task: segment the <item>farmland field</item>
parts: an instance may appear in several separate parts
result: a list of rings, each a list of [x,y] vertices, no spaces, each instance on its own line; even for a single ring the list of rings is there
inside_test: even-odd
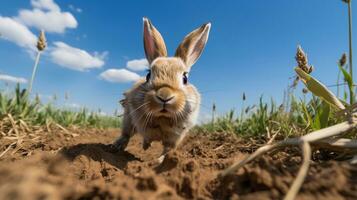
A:
[[[357,94],[353,63],[353,33],[352,0],[229,1],[128,1],[124,2],[111,0],[105,1],[11,0],[0,7],[0,200],[74,200],[95,199],[152,200],[169,199],[296,200],[357,200]]]
[[[58,130],[51,132],[42,132],[40,140],[35,141],[24,141],[22,148],[15,152],[6,154],[0,162],[0,199],[144,199],[281,199],[289,188],[298,170],[301,160],[299,150],[289,149],[264,156],[246,166],[237,172],[222,179],[216,178],[217,173],[227,167],[235,161],[250,153],[267,141],[242,139],[232,134],[198,133],[190,134],[176,152],[170,153],[162,164],[155,163],[155,158],[160,155],[162,148],[161,144],[155,143],[146,151],[142,150],[142,139],[138,136],[134,136],[125,152],[115,152],[109,144],[118,136],[120,130],[116,129],[99,130],[94,129],[71,130],[69,135]],[[330,160],[339,156],[321,151],[314,153],[310,170],[299,194],[296,199],[357,199],[357,166],[351,165],[347,162]],[[0,143],[7,143],[6,139],[1,139]]]

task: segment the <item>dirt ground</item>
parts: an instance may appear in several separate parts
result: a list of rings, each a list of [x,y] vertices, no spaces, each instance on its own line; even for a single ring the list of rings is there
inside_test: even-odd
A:
[[[154,161],[160,155],[162,148],[161,144],[155,143],[146,151],[142,150],[141,145],[142,141],[139,136],[133,137],[125,152],[116,152],[108,145],[119,135],[119,130],[107,130],[103,131],[93,130],[82,131],[71,136],[55,133],[43,133],[43,137],[36,141],[24,141],[22,146],[14,154],[12,149],[0,158],[0,199],[138,199],[281,199],[288,189],[298,171],[301,159],[297,150],[287,150],[264,156],[258,160],[249,164],[234,174],[223,179],[216,178],[216,174],[258,147],[259,143],[255,141],[244,141],[230,134],[190,134],[176,152],[170,153],[161,165]],[[337,161],[329,159],[321,153],[315,153],[307,178],[297,199],[357,199],[357,166],[350,165],[345,161]],[[5,139],[0,139],[0,144],[11,143]],[[6,145],[0,150],[1,153],[6,149]]]

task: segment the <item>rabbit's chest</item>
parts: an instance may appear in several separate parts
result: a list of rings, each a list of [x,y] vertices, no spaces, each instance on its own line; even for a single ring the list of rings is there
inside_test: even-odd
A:
[[[173,121],[169,119],[161,118],[153,120],[148,124],[146,130],[143,130],[142,134],[145,138],[153,141],[156,140],[162,140],[169,137],[175,137],[179,136],[184,133],[187,128],[184,123],[176,123]]]

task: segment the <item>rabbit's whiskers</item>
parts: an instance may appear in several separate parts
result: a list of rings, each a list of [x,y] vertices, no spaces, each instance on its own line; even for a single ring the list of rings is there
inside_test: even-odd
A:
[[[153,113],[154,112],[150,111],[146,114],[144,122],[144,130],[146,131],[147,128],[149,123],[151,120]]]
[[[144,106],[148,105],[149,103],[150,102],[145,102],[147,103],[144,103],[130,113],[128,114],[131,116],[137,111]]]

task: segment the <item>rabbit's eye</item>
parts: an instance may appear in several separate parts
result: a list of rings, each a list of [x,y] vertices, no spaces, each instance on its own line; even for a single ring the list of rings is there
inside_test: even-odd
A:
[[[151,72],[147,72],[149,73],[146,75],[146,82],[148,82],[149,81],[151,76]]]
[[[188,78],[187,73],[186,71],[183,75],[183,83],[186,84],[188,83]]]

